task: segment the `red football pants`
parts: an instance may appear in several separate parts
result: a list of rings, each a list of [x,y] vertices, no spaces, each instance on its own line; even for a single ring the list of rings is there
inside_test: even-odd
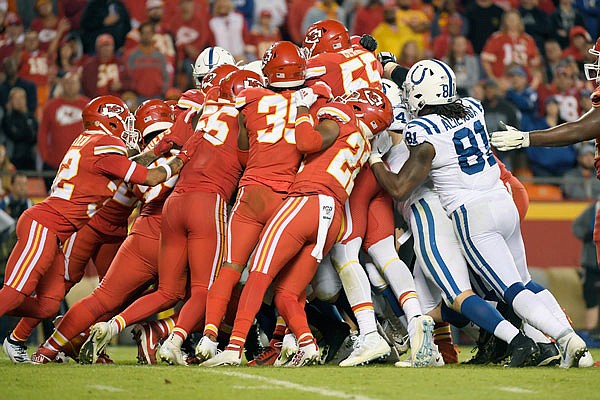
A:
[[[52,317],[58,310],[65,293],[64,276],[64,257],[58,246],[58,238],[55,234],[32,217],[29,209],[19,219],[16,226],[17,242],[8,260],[5,273],[4,285],[0,291],[0,316],[8,314],[42,319]],[[30,296],[35,292],[35,296]]]
[[[187,192],[183,193],[171,193],[163,207],[163,213],[159,254],[158,277],[158,290],[141,298],[120,314],[128,326],[172,306],[185,297],[189,263],[191,296],[181,310],[177,322],[179,327],[188,332],[204,318],[208,288],[222,262],[225,240],[226,203],[219,194],[204,192]]]

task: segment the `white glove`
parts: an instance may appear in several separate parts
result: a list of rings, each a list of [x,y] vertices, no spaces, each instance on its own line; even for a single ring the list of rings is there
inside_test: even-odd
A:
[[[371,153],[369,159],[369,164],[372,165],[383,161],[382,159],[385,154],[389,151],[393,144],[390,136],[387,131],[384,131],[376,135],[375,135],[371,141]]]
[[[491,135],[491,144],[500,151],[506,151],[529,147],[530,143],[529,136],[529,132],[522,132],[511,126],[507,125],[501,121],[499,126],[507,130],[492,132]]]
[[[318,95],[314,93],[313,88],[307,87],[309,88],[304,88],[300,89],[293,94],[293,100],[296,106],[299,107],[303,106],[309,108],[315,103],[318,98]]]

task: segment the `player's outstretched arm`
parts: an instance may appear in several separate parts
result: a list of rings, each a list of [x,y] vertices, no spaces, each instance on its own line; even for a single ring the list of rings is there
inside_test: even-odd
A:
[[[178,174],[185,164],[186,163],[187,155],[184,157],[180,157],[178,155],[166,165],[162,165],[158,167],[149,169],[143,184],[147,186],[155,186],[168,180],[174,175]]]
[[[153,162],[158,158],[160,157],[160,153],[159,155],[155,154],[154,149],[152,149],[141,153],[140,153],[132,157],[130,157],[130,159],[138,164],[145,166],[147,166]]]
[[[410,147],[410,154],[409,158],[397,174],[390,172],[383,162],[380,154],[372,153],[369,162],[374,173],[378,181],[390,194],[394,198],[400,201],[406,200],[414,189],[421,185],[425,181],[429,174],[431,167],[431,162],[435,154],[434,146],[426,142],[419,145]]]

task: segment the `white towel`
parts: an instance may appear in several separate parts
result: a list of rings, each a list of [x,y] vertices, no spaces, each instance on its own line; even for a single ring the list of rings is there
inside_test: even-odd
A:
[[[335,203],[333,197],[320,194],[319,196],[319,223],[316,243],[311,255],[316,258],[319,263],[323,257],[323,250],[326,240],[329,228],[333,219],[335,211]]]

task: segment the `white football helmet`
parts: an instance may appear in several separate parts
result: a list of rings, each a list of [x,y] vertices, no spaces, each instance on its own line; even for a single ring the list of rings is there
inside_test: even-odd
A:
[[[427,105],[440,105],[454,103],[458,98],[456,91],[456,78],[454,73],[450,67],[441,61],[434,59],[420,61],[413,65],[409,70],[405,81],[403,85],[403,95],[407,102],[409,111],[413,116],[417,116],[420,110]]]
[[[383,78],[382,81],[383,90],[386,95],[392,104],[394,119],[388,129],[394,131],[402,131],[407,123],[410,119],[408,111],[400,89],[396,83],[391,80]]]
[[[264,75],[262,71],[262,60],[257,60],[248,63],[240,67],[241,68],[239,69],[252,71],[256,73],[260,76],[262,77],[262,81],[264,85],[265,81]]]
[[[594,46],[590,50],[589,48],[589,53],[596,57],[596,62],[591,64],[586,63],[584,66],[585,75],[587,80],[592,80],[599,84],[600,84],[600,38],[598,38]]]
[[[236,61],[230,52],[220,47],[217,46],[213,47],[208,47],[200,53],[192,67],[192,73],[197,90],[200,89],[203,77],[211,70],[217,66],[225,64],[235,65]]]

